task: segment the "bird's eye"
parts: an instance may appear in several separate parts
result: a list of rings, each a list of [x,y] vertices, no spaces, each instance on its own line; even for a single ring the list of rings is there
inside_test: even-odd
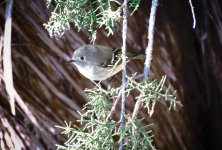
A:
[[[85,60],[85,56],[81,56],[80,58],[82,61]]]

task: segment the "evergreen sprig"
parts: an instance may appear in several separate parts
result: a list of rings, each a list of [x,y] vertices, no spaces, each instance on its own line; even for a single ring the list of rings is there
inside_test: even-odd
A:
[[[132,15],[139,7],[139,3],[140,5],[141,0],[129,0],[130,5],[128,6],[131,8],[133,8],[133,10],[131,14]]]
[[[116,0],[53,0],[47,0],[46,5],[47,3],[47,8],[48,7],[52,6],[52,1],[54,2],[55,6],[54,11],[52,12],[48,22],[44,24],[45,28],[48,30],[49,34],[52,38],[52,36],[60,37],[64,35],[65,31],[70,29],[70,24],[74,24],[76,28],[80,31],[82,29],[86,29],[91,32],[92,36],[92,39],[95,40],[96,38],[97,28],[99,28],[103,27],[108,31],[107,35],[113,34],[113,27],[116,27],[121,18],[122,8],[122,4],[120,3]],[[140,0],[130,0],[129,3],[130,3],[130,7],[134,9],[133,12],[137,10],[138,6],[139,6]]]
[[[86,95],[90,100],[85,106],[83,110],[87,111],[86,112],[84,115],[85,117],[89,115],[95,114],[98,118],[105,117],[105,116],[110,109],[111,107],[111,103],[109,101],[110,92],[107,91],[101,88],[100,85],[96,85],[99,87],[92,89],[86,89],[85,92]]]
[[[84,107],[85,112],[82,114],[80,114],[81,118],[79,121],[82,126],[77,126],[71,127],[71,125],[66,123],[65,127],[58,127],[64,130],[62,133],[67,135],[68,139],[63,146],[57,145],[58,149],[79,150],[104,150],[102,149],[111,150],[116,149],[120,141],[124,138],[123,148],[127,150],[135,150],[139,149],[144,150],[156,150],[152,142],[152,132],[150,129],[150,125],[145,125],[142,123],[143,119],[136,118],[132,119],[129,115],[125,115],[126,124],[125,124],[123,129],[120,129],[120,122],[112,118],[107,120],[107,115],[108,115],[112,105],[110,101],[110,97],[117,98],[117,96],[121,91],[121,87],[104,89],[97,83],[95,88],[84,90],[88,98],[91,99]],[[140,82],[135,81],[135,78],[137,78],[136,73],[130,77],[127,76],[126,91],[128,96],[133,90],[138,90],[142,94],[141,98],[143,103],[143,106],[148,109],[148,114],[152,115],[154,111],[155,105],[158,101],[167,101],[171,104],[169,108],[173,107],[175,109],[176,106],[182,104],[176,100],[175,92],[172,94],[169,87],[165,87],[164,84],[167,76],[163,76],[159,83],[157,80],[151,81],[152,80],[147,80]]]

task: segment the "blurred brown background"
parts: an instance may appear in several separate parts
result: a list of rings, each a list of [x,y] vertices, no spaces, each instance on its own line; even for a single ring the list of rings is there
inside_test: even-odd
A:
[[[140,112],[140,117],[144,116],[147,123],[154,123],[153,129],[154,135],[154,143],[157,149],[164,150],[218,150],[222,149],[222,48],[222,15],[221,11],[222,5],[222,1],[216,0],[192,0],[195,10],[197,22],[197,28],[192,30],[192,15],[188,0],[160,0],[157,12],[155,29],[153,58],[151,68],[151,76],[160,79],[165,73],[168,77],[168,82],[174,89],[178,90],[178,97],[184,106],[174,111],[168,111],[168,104],[158,104],[154,115],[150,118],[145,109]],[[21,107],[16,104],[16,117],[11,116],[9,104],[3,82],[0,86],[0,144],[8,149],[17,149],[19,144],[25,149],[55,149],[55,143],[62,144],[65,139],[54,125],[64,125],[64,120],[70,121],[74,124],[79,117],[77,111],[80,111],[83,105],[88,101],[84,96],[83,90],[86,88],[92,88],[93,84],[87,79],[80,75],[74,67],[66,63],[70,58],[75,49],[89,42],[90,34],[85,30],[78,32],[73,26],[71,31],[67,31],[63,38],[55,39],[51,39],[43,26],[48,20],[51,11],[46,8],[45,1],[41,0],[36,1],[26,0],[16,0],[13,7],[12,48],[14,84],[16,89],[24,101],[39,123],[40,127],[36,127],[30,120],[30,116],[26,115]],[[128,17],[127,48],[137,51],[146,49],[147,41],[147,30],[150,7],[151,0],[147,1],[143,0],[139,9],[134,15]],[[115,34],[108,38],[105,31],[101,29],[98,36],[96,43],[116,47],[121,47],[121,28],[115,30]],[[141,72],[143,68],[143,61],[134,61],[127,65],[128,73]],[[2,31],[4,29],[5,1],[0,1],[0,25]],[[127,102],[127,112],[131,112],[135,102],[131,97]],[[121,72],[113,78],[119,82],[121,79]],[[102,84],[106,87],[110,82],[105,80]]]

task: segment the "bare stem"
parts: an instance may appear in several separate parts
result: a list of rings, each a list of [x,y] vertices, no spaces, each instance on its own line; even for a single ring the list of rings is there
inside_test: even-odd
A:
[[[125,125],[125,118],[124,120],[125,114],[125,104],[126,96],[125,92],[126,94],[125,88],[126,90],[126,42],[127,26],[127,17],[128,11],[127,6],[128,0],[124,0],[123,7],[123,22],[122,37],[123,41],[122,52],[122,66],[123,70],[122,71],[122,89],[121,91],[122,95],[121,110],[120,119],[121,123],[120,128],[122,128],[123,129]],[[123,140],[121,140],[119,146],[119,150],[122,150],[123,148]]]
[[[156,13],[158,2],[158,0],[152,0],[152,4],[151,9],[149,21],[148,36],[148,45],[146,49],[146,57],[144,65],[144,79],[145,81],[148,76],[150,68],[150,66],[152,58],[153,45],[154,29]],[[141,98],[140,98],[142,94],[143,93],[141,93],[135,105],[132,117],[133,119],[138,115],[139,109],[141,105]]]

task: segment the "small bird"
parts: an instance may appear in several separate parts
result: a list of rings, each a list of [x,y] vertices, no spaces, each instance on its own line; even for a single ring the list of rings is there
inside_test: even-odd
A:
[[[116,74],[122,70],[121,55],[121,49],[114,49],[110,47],[101,45],[84,45],[74,51],[72,58],[69,62],[69,63],[73,63],[77,68],[80,73],[87,78],[94,81],[98,81],[105,80],[110,77]],[[132,59],[145,59],[145,54],[141,53],[132,53],[128,52],[126,53],[127,61],[128,62]]]

